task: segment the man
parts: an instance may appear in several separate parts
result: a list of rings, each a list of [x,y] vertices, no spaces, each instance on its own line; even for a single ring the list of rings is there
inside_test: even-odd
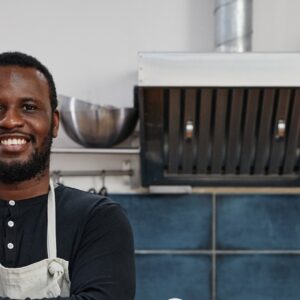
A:
[[[28,298],[35,299],[46,298],[98,300],[134,300],[135,286],[134,256],[132,232],[129,223],[120,206],[108,199],[61,185],[53,187],[49,174],[49,161],[52,139],[57,136],[59,121],[55,85],[49,70],[33,57],[17,52],[0,54],[0,264],[0,299],[23,299]]]

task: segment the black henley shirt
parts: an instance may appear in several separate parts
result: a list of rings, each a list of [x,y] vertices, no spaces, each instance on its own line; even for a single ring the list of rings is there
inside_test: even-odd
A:
[[[57,256],[69,261],[69,272],[71,283],[70,297],[66,298],[59,297],[54,299],[91,300],[133,300],[135,292],[135,282],[134,251],[132,231],[128,220],[121,207],[116,203],[107,198],[60,185],[55,189],[56,203]],[[0,263],[6,267],[13,268],[26,266],[44,259],[48,257],[47,250],[47,194],[33,198],[17,201],[11,206],[7,200],[0,200]]]

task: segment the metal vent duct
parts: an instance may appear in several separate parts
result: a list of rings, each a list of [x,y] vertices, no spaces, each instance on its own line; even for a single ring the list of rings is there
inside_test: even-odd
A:
[[[215,46],[217,51],[222,52],[244,52],[251,51],[252,47],[252,4],[253,0],[216,0],[215,13]]]
[[[300,182],[300,82],[298,74],[300,67],[300,54],[262,54],[248,53],[242,54],[167,54],[140,54],[139,73],[139,85],[136,90],[136,96],[139,102],[141,135],[142,182],[144,186],[155,185],[227,186],[298,186]]]

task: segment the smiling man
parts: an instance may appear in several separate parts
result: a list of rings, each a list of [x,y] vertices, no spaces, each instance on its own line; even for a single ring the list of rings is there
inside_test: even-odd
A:
[[[0,299],[37,299],[46,298],[100,300],[134,300],[135,287],[134,254],[132,232],[128,220],[119,205],[108,199],[61,185],[54,187],[50,180],[49,169],[50,153],[52,141],[57,135],[59,123],[55,85],[48,69],[33,57],[18,52],[0,53],[0,265]]]

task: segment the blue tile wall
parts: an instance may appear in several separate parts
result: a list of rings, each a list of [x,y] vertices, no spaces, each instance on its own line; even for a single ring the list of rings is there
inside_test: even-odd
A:
[[[290,255],[228,255],[224,256],[218,256],[217,261],[217,300],[296,300],[300,299],[300,256]]]
[[[300,195],[258,195],[252,194],[244,195],[216,195],[216,201],[214,206],[212,195],[195,194],[187,195],[110,195],[114,200],[121,203],[127,212],[132,225],[135,237],[137,280],[137,292],[135,300],[167,300],[174,297],[186,300],[299,300],[300,294]],[[215,226],[211,226],[214,220]]]
[[[211,300],[211,260],[210,256],[200,255],[137,255],[136,263],[137,275],[137,289],[136,300],[142,300],[149,299],[156,300],[160,299],[165,300],[172,298],[177,298],[189,300]]]
[[[134,232],[136,249],[207,249],[211,248],[211,215],[212,211],[211,200],[211,196],[207,195],[147,195],[112,195],[111,198],[120,203],[127,211]]]
[[[300,195],[219,195],[217,198],[217,249],[300,249]]]

